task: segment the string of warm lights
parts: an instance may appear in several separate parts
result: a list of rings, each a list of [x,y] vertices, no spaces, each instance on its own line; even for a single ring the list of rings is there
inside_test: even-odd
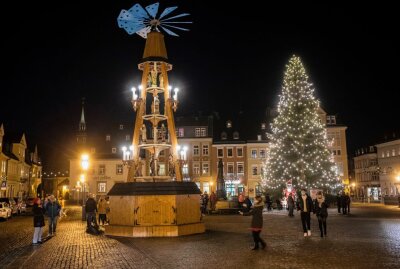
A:
[[[267,155],[267,159],[263,165],[262,174],[262,182],[265,187],[270,190],[284,189],[289,179],[295,188],[318,188],[334,190],[340,188],[341,184],[338,176],[336,167],[333,161],[331,153],[328,149],[328,142],[326,131],[318,116],[319,101],[315,98],[313,86],[308,80],[308,76],[302,63],[299,57],[293,56],[289,61],[285,71],[281,95],[279,96],[278,111],[278,115],[271,124],[272,133],[269,134],[270,144],[270,150]]]

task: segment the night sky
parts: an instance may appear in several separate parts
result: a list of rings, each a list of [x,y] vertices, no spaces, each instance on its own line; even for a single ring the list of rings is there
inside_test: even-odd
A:
[[[179,32],[180,37],[165,36],[169,60],[175,66],[170,75],[170,84],[181,88],[179,114],[188,114],[198,111],[231,114],[243,111],[247,117],[255,114],[257,125],[267,109],[276,105],[286,63],[293,53],[301,57],[323,107],[330,114],[336,114],[342,123],[348,126],[347,134],[349,155],[358,147],[374,143],[386,134],[399,129],[399,99],[393,96],[398,95],[399,59],[398,25],[394,7],[377,3],[372,6],[364,3],[362,7],[288,4],[260,6],[260,1],[242,1],[243,5],[227,1],[161,1],[160,9],[175,5],[180,7],[173,13],[190,12],[190,32]],[[133,121],[135,115],[130,104],[131,86],[137,86],[141,75],[136,65],[142,56],[145,40],[137,35],[129,35],[116,24],[121,9],[129,9],[136,1],[107,1],[30,1],[26,3],[14,3],[7,7],[2,7],[1,26],[1,62],[2,66],[0,120],[5,126],[5,131],[24,131],[28,136],[28,143],[37,143],[45,170],[54,169],[70,150],[68,143],[77,131],[81,108],[81,98],[86,97],[86,109],[87,129],[94,131],[124,121]],[[140,1],[143,7],[155,1]]]

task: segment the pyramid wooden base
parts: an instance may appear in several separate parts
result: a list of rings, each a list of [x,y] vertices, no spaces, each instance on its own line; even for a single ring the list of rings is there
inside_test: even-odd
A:
[[[131,237],[169,237],[201,233],[205,232],[205,225],[201,222],[200,203],[200,192],[194,182],[128,182],[124,183],[116,183],[108,194],[110,198],[110,212],[108,216],[111,224],[105,227],[105,235]]]
[[[126,226],[112,225],[106,226],[105,234],[113,236],[132,237],[173,237],[187,235],[196,234],[205,232],[205,228],[204,223],[195,223],[193,224],[174,225],[148,226]]]

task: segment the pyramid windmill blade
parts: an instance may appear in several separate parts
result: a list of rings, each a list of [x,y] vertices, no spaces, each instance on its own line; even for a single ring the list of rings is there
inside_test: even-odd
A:
[[[151,26],[148,26],[144,28],[136,32],[136,33],[146,39],[147,38],[147,34],[151,31]]]
[[[138,19],[133,16],[129,11],[123,10],[122,10],[118,18],[118,25],[120,28],[124,28],[128,33],[129,34],[133,34],[141,29],[145,27],[143,20]]]
[[[160,25],[159,27],[161,27],[164,31],[170,35],[179,37],[180,36],[170,30]]]
[[[147,12],[148,12],[154,19],[158,11],[159,5],[158,1],[157,3],[150,5],[146,7]]]
[[[159,20],[165,16],[169,14],[178,7],[176,6],[174,7],[169,7],[165,9],[162,13],[159,18]]]
[[[171,25],[170,25],[166,23],[164,23],[163,26],[177,29],[185,31],[189,31],[189,29],[184,28]]]
[[[178,15],[162,20],[163,21],[167,21],[172,19],[181,17],[191,15],[188,13],[183,13]]]
[[[142,19],[149,19],[149,16],[145,9],[139,4],[135,4],[135,5],[131,7],[128,11],[130,13],[135,17],[133,18]]]

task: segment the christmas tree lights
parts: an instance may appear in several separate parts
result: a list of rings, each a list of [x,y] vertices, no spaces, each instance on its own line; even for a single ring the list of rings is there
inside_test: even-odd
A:
[[[328,141],[325,128],[318,113],[319,101],[315,98],[313,86],[308,80],[308,76],[302,63],[299,57],[293,56],[289,61],[285,71],[282,89],[278,106],[278,115],[271,124],[272,132],[269,136],[270,142],[270,149],[267,156],[267,159],[263,166],[262,175],[262,183],[268,191],[280,191],[285,188],[287,182],[291,180],[294,188],[304,188],[308,189],[315,188],[329,190],[333,190],[341,187],[340,182],[332,157],[331,153],[328,149]]]

